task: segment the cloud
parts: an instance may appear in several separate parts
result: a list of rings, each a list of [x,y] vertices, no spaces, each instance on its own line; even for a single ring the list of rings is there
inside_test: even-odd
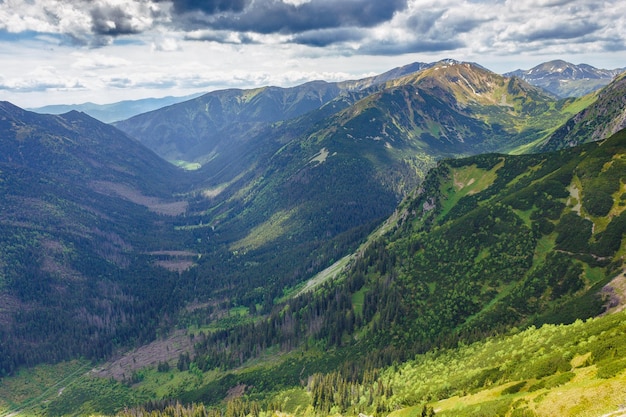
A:
[[[198,29],[207,26],[214,29],[229,30],[243,32],[295,34],[313,30],[347,27],[365,28],[374,26],[390,20],[395,13],[406,8],[407,0],[388,0],[384,2],[377,0],[314,0],[307,2],[286,2],[279,0],[267,0],[263,1],[252,1],[248,4],[219,14],[215,9],[212,13],[182,15],[178,21],[183,28],[192,29]],[[180,14],[181,8],[178,0],[173,8]],[[185,13],[196,9],[191,9],[184,9]]]
[[[100,35],[105,35],[114,36],[140,33],[141,27],[134,22],[134,17],[120,6],[114,6],[102,4],[91,9],[90,13],[92,21],[92,29],[95,34]]]
[[[40,67],[20,77],[6,78],[0,76],[0,90],[8,90],[18,92],[43,92],[51,90],[70,90],[85,89],[86,87],[79,79],[73,78],[58,74],[55,68],[51,67]]]
[[[294,36],[291,41],[295,43],[318,47],[323,47],[338,43],[355,42],[361,41],[366,37],[366,32],[360,29],[348,28],[335,28],[333,29],[324,29],[308,31]]]
[[[176,39],[169,37],[158,36],[153,39],[151,46],[151,49],[154,51],[166,52],[181,51],[182,47]]]
[[[81,70],[93,70],[114,68],[131,65],[130,61],[122,58],[98,53],[77,53],[73,55],[76,57],[76,61],[70,67]]]
[[[214,42],[222,44],[240,45],[243,44],[254,44],[263,43],[259,40],[263,37],[245,33],[221,30],[196,30],[185,35],[185,40],[198,41],[205,41]]]
[[[174,9],[178,14],[199,11],[210,15],[222,12],[242,12],[248,1],[244,0],[173,0]]]
[[[113,38],[124,35],[138,34],[150,29],[158,23],[165,23],[169,17],[167,13],[159,4],[149,0],[136,0],[132,1],[114,0],[5,0],[0,3],[0,28],[13,33],[32,31],[41,33],[62,34],[75,44],[98,46],[110,44]]]
[[[386,55],[390,56],[414,53],[426,53],[452,51],[459,49],[466,45],[462,42],[454,39],[448,40],[423,40],[418,39],[408,42],[371,42],[359,47],[357,52],[370,55]]]
[[[207,41],[227,45],[278,44],[295,44],[321,48],[331,47],[336,54],[378,54],[387,55],[411,52],[430,52],[469,49],[475,53],[518,53],[525,50],[536,50],[563,41],[584,44],[597,50],[620,50],[626,41],[624,22],[625,7],[620,0],[599,1],[595,0],[439,0],[217,0],[0,0],[0,29],[10,33],[34,32],[65,36],[66,42],[93,47],[112,45],[122,39],[134,39],[145,43],[154,51],[179,51],[184,41]],[[178,38],[162,35],[167,33],[178,33]]]

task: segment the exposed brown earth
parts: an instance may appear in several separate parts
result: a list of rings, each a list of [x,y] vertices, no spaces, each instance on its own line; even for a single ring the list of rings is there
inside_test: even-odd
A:
[[[105,378],[113,378],[120,381],[130,377],[133,371],[152,366],[156,367],[159,362],[168,362],[171,366],[175,366],[175,362],[181,353],[191,352],[193,342],[187,334],[186,330],[179,330],[167,338],[158,340],[129,352],[118,358],[108,362],[101,367],[91,370],[94,376]]]
[[[97,192],[107,195],[115,195],[137,204],[147,207],[150,210],[159,214],[173,216],[179,215],[185,212],[188,206],[188,201],[180,201],[168,202],[156,197],[145,196],[140,191],[126,185],[105,181],[93,181],[90,186]]]
[[[606,298],[605,306],[606,310],[604,314],[610,314],[622,311],[626,308],[626,270],[625,270],[608,284],[604,286],[601,292]]]

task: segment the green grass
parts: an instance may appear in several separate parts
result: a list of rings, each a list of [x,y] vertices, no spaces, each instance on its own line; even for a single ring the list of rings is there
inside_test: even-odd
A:
[[[182,160],[173,160],[175,161],[171,161],[172,164],[183,169],[188,171],[192,171],[200,169],[202,165],[200,163],[190,162]]]
[[[600,363],[595,365],[589,352],[600,351],[608,339],[612,345],[621,346],[626,336],[626,314],[620,313],[583,322],[579,321],[571,325],[548,325],[537,329],[533,328],[507,337],[498,337],[455,349],[422,355],[402,366],[397,370],[390,368],[384,376],[392,381],[394,389],[394,399],[398,408],[404,408],[402,404],[432,397],[431,404],[439,415],[471,416],[478,415],[509,415],[517,408],[530,407],[537,416],[588,416],[617,411],[624,398],[615,391],[626,382],[626,349],[617,349]],[[484,379],[479,377],[481,370],[497,369],[492,378]],[[482,381],[477,390],[471,390],[476,381]],[[599,369],[607,369],[600,374]],[[405,415],[399,412],[392,415]]]
[[[602,281],[606,280],[606,277],[603,268],[595,267],[591,267],[585,263],[584,268],[585,276],[591,286]]]
[[[363,310],[364,300],[365,294],[368,290],[368,288],[364,286],[359,291],[355,292],[352,296],[352,304],[356,315],[357,314],[362,314]]]
[[[231,250],[239,250],[256,249],[280,237],[292,229],[291,224],[291,219],[295,212],[293,211],[279,211],[274,214],[265,222],[256,227],[243,239],[231,245]]]
[[[533,258],[533,264],[532,269],[536,268],[541,265],[542,265],[545,260],[548,253],[552,253],[554,249],[555,245],[555,236],[556,235],[552,234],[548,236],[542,236],[537,242]]]
[[[291,291],[286,292],[284,297],[277,301],[280,302],[284,301],[292,297],[297,296],[305,292],[313,290],[320,285],[330,279],[337,279],[343,270],[353,258],[353,255],[347,255],[329,267],[315,275],[304,284],[296,287]]]
[[[522,219],[527,227],[531,228],[532,226],[532,221],[530,217],[532,214],[534,210],[530,209],[525,211],[518,210],[514,210],[517,215]]]
[[[566,106],[561,110],[561,113],[566,114],[574,115],[587,108],[597,100],[597,91],[596,93],[592,93],[574,100],[573,102]]]
[[[0,385],[0,416],[6,416],[19,411],[21,416],[40,415],[43,411],[42,404],[59,396],[67,387],[84,379],[86,372],[92,367],[88,362],[75,360],[70,362],[64,362],[54,365],[41,365],[19,371],[15,376],[2,379]]]
[[[454,169],[453,174],[452,184],[447,183],[445,186],[444,195],[446,195],[439,218],[444,218],[447,214],[458,202],[462,198],[466,196],[481,192],[492,184],[497,177],[496,171],[502,167],[503,161],[488,171],[479,168],[475,165],[468,166],[458,169]]]
[[[284,412],[300,416],[312,411],[309,407],[310,405],[310,396],[303,387],[286,390],[281,392],[272,399],[272,402],[280,405],[280,409]]]

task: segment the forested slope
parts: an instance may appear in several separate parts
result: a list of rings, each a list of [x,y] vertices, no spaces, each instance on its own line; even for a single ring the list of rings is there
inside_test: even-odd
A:
[[[180,249],[181,239],[161,222],[171,215],[185,210],[186,203],[172,196],[181,172],[114,128],[81,113],[73,112],[59,116],[41,115],[25,111],[6,102],[0,104],[0,286],[0,376],[13,373],[19,367],[83,357],[98,361],[109,356],[118,348],[153,339],[162,313],[178,307],[168,294],[179,276],[154,265],[154,259],[147,252],[162,249]]]
[[[337,278],[277,304],[269,315],[261,319],[236,320],[222,327],[194,332],[195,350],[188,358],[181,356],[174,374],[189,375],[189,384],[170,387],[168,398],[187,404],[200,403],[255,415],[263,410],[283,410],[299,415],[326,415],[335,413],[385,415],[400,407],[416,407],[413,412],[446,411],[452,405],[433,403],[455,395],[463,396],[500,385],[502,398],[485,399],[496,414],[519,408],[542,416],[541,407],[512,402],[515,395],[572,386],[589,383],[588,389],[615,384],[621,373],[624,354],[612,338],[599,345],[591,334],[606,333],[620,339],[619,317],[603,319],[586,327],[544,327],[536,332],[532,326],[569,323],[599,315],[606,307],[601,288],[613,288],[610,280],[623,273],[625,217],[626,134],[625,130],[604,141],[546,154],[515,156],[493,154],[440,162],[417,191],[399,206],[398,210],[370,240]],[[503,354],[493,357],[491,337],[531,326],[529,331],[510,339],[493,339]],[[466,369],[459,366],[456,355],[470,355]],[[137,386],[147,388],[158,373],[145,373],[147,380]],[[615,285],[613,302],[624,303],[619,288]],[[441,374],[423,374],[429,366],[441,368]],[[235,391],[244,397],[222,403]],[[602,407],[616,407],[605,396]],[[476,404],[483,400],[468,400],[459,404]],[[164,408],[166,403],[154,403],[149,407]],[[443,354],[431,353],[462,346]],[[585,383],[590,372],[597,378]],[[461,347],[475,342],[479,344],[467,349]],[[465,411],[472,416],[473,405]],[[467,377],[457,375],[462,368]],[[592,197],[598,192],[606,198]],[[423,384],[417,374],[427,378]]]

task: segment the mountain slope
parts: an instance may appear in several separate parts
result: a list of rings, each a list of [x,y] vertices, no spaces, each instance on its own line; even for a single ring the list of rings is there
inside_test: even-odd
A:
[[[528,70],[523,70],[519,69],[505,74],[504,75],[509,77],[512,76],[520,77],[531,84],[541,87],[559,97],[580,97],[593,92],[607,85],[618,75],[626,70],[625,68],[609,70],[596,68],[586,64],[575,65],[561,60],[555,60],[540,64]]]
[[[186,217],[180,220],[179,227],[193,230],[197,238],[227,247],[234,254],[229,257],[237,272],[225,272],[224,261],[218,266],[209,258],[198,266],[200,275],[205,267],[220,271],[238,283],[239,302],[245,305],[261,304],[272,294],[272,300],[286,286],[296,285],[310,274],[327,266],[331,260],[341,255],[377,223],[392,213],[399,201],[423,179],[426,172],[439,158],[508,149],[540,137],[566,119],[553,98],[518,79],[507,79],[476,65],[445,61],[430,68],[382,84],[374,90],[363,90],[346,98],[345,94],[300,117],[279,123],[247,138],[243,144],[229,144],[231,153],[217,155],[194,174],[201,186]],[[265,259],[283,256],[291,261],[281,263],[276,270],[259,273],[258,269]],[[264,278],[268,274],[275,276],[277,285],[268,285]]]
[[[359,80],[331,83],[323,81],[314,81],[290,88],[266,87],[249,90],[240,90],[234,89],[211,92],[192,100],[152,112],[144,114],[116,123],[117,127],[139,140],[167,160],[181,160],[205,163],[219,155],[232,153],[231,147],[239,143],[247,143],[250,136],[255,134],[261,129],[271,124],[295,118],[320,107],[344,94],[347,100],[352,93],[376,87],[390,80],[428,67],[433,64],[413,63],[378,75]]]
[[[248,138],[237,154],[218,155],[195,174],[205,179],[205,192],[196,201],[192,216],[187,216],[185,227],[212,226],[207,236],[214,240],[218,234],[233,249],[252,257],[253,251],[272,252],[278,247],[310,253],[321,244],[388,216],[402,198],[422,180],[426,171],[441,157],[507,149],[542,136],[546,129],[552,129],[566,117],[555,109],[556,101],[520,80],[504,78],[474,65],[445,61],[438,66],[382,84],[375,92],[364,91],[361,99],[358,94],[352,95],[353,104],[344,101],[344,95],[298,118],[283,122]]]
[[[339,95],[342,90],[337,84],[318,81],[291,88],[266,87],[253,90],[226,90],[209,93],[195,99],[116,123],[117,127],[139,140],[167,160],[184,160],[205,163],[220,154],[231,154],[230,148],[236,146],[238,142],[245,142],[260,129],[269,124],[296,117],[321,106]]]
[[[597,97],[593,103],[579,112],[571,118],[538,146],[540,151],[546,151],[604,139],[626,127],[626,73],[618,77],[606,87],[597,93]]]
[[[626,174],[623,157],[626,152],[626,130],[601,144],[593,143],[556,153],[518,156],[491,154],[443,162],[430,173],[415,195],[403,202],[383,229],[392,231],[386,236],[377,238],[361,251],[345,273],[345,284],[327,294],[354,300],[354,292],[360,292],[361,307],[348,302],[338,311],[329,311],[313,318],[322,322],[312,333],[323,336],[328,343],[342,345],[348,335],[363,337],[362,331],[347,328],[333,334],[337,316],[362,315],[361,319],[369,335],[366,339],[387,346],[390,342],[404,352],[454,340],[472,338],[507,326],[533,323],[569,321],[596,314],[602,309],[594,294],[615,274],[623,268],[625,211],[622,203],[624,190],[621,184]],[[315,302],[303,295],[303,300],[294,300],[290,310],[295,315],[308,315],[298,310]],[[312,323],[299,323],[307,335]]]
[[[0,199],[2,206],[0,217],[0,297],[3,305],[0,314],[0,374],[11,373],[18,366],[82,357],[98,360],[111,354],[114,349],[154,337],[158,314],[174,307],[165,295],[153,290],[156,281],[165,289],[175,282],[176,275],[154,265],[155,258],[143,253],[160,249],[176,249],[180,239],[163,226],[162,218],[185,211],[185,203],[171,197],[181,173],[137,142],[116,129],[81,113],[71,112],[60,116],[38,115],[4,102],[0,104]]]
[[[517,78],[504,78],[473,64],[447,61],[367,89],[340,94],[316,109],[276,123],[263,122],[239,144],[226,142],[200,170],[183,174],[125,135],[80,113],[45,117],[2,104],[3,147],[0,192],[8,210],[3,212],[1,296],[7,308],[0,311],[0,355],[4,372],[11,372],[15,366],[82,356],[97,360],[108,356],[117,348],[155,339],[176,325],[190,329],[188,352],[171,351],[166,365],[125,358],[123,372],[107,375],[137,386],[121,386],[109,378],[92,383],[136,393],[133,399],[173,397],[182,401],[216,404],[229,395],[243,392],[265,399],[281,388],[298,389],[304,381],[321,381],[314,374],[338,372],[354,381],[373,381],[380,367],[412,357],[433,347],[450,347],[512,328],[593,316],[603,310],[597,291],[624,267],[624,131],[607,140],[548,154],[517,156],[487,154],[456,161],[440,158],[506,150],[541,138],[567,117],[560,102]],[[172,272],[154,266],[158,258],[176,250],[193,259],[194,268]],[[382,413],[392,410],[390,401],[370,402],[360,411],[334,399],[339,414]],[[92,384],[82,384],[66,391],[49,408],[63,415],[61,404],[83,397]],[[302,390],[298,395],[314,412],[330,414],[329,402]],[[284,104],[262,108],[274,115],[293,107]],[[390,215],[388,221],[359,248],[370,232]],[[257,106],[240,107],[264,120]],[[319,271],[310,286],[303,282]],[[162,205],[174,210],[163,216]],[[322,271],[340,258],[334,269]],[[118,407],[111,399],[106,410]]]
[[[270,314],[256,320],[250,311],[238,322],[213,331],[195,333],[195,347],[188,370],[174,371],[179,381],[166,384],[182,403],[204,402],[205,406],[256,407],[299,415],[326,415],[334,413],[350,416],[388,413],[405,407],[409,413],[420,413],[426,402],[454,415],[474,415],[481,400],[468,394],[499,387],[497,401],[484,399],[484,410],[526,408],[525,403],[513,404],[510,395],[567,386],[573,379],[597,378],[586,389],[622,381],[626,351],[617,347],[623,337],[615,327],[624,315],[586,323],[577,320],[595,316],[605,310],[602,293],[611,293],[624,304],[623,284],[626,220],[624,181],[625,177],[626,130],[605,141],[545,154],[518,156],[491,154],[441,162],[414,193],[332,279],[278,302]],[[149,392],[164,375],[146,371],[135,389]],[[577,323],[569,327],[551,326],[519,332],[518,328],[547,323]],[[595,194],[598,188],[611,197],[610,203],[599,208]],[[545,408],[557,395],[546,394],[533,402]],[[70,407],[72,395],[53,402],[58,409]],[[468,343],[511,331],[510,338],[495,337],[468,347]],[[453,409],[447,399],[462,404],[463,410]],[[602,397],[603,406],[614,407],[615,403]],[[569,404],[584,404],[579,396],[571,399]],[[243,397],[231,398],[236,389]]]
[[[371,135],[375,133],[382,137],[389,136],[394,140],[414,141],[426,146],[433,155],[475,153],[499,149],[504,150],[519,142],[523,143],[540,134],[545,127],[558,123],[564,118],[554,109],[555,101],[541,91],[517,79],[504,78],[475,64],[446,60],[420,72],[388,82],[383,90],[370,96],[342,113],[342,117],[355,118],[359,116],[358,120]],[[385,112],[385,120],[364,124],[362,114],[368,110]],[[532,125],[532,117],[542,114],[542,124]],[[338,121],[344,125],[348,122]]]

